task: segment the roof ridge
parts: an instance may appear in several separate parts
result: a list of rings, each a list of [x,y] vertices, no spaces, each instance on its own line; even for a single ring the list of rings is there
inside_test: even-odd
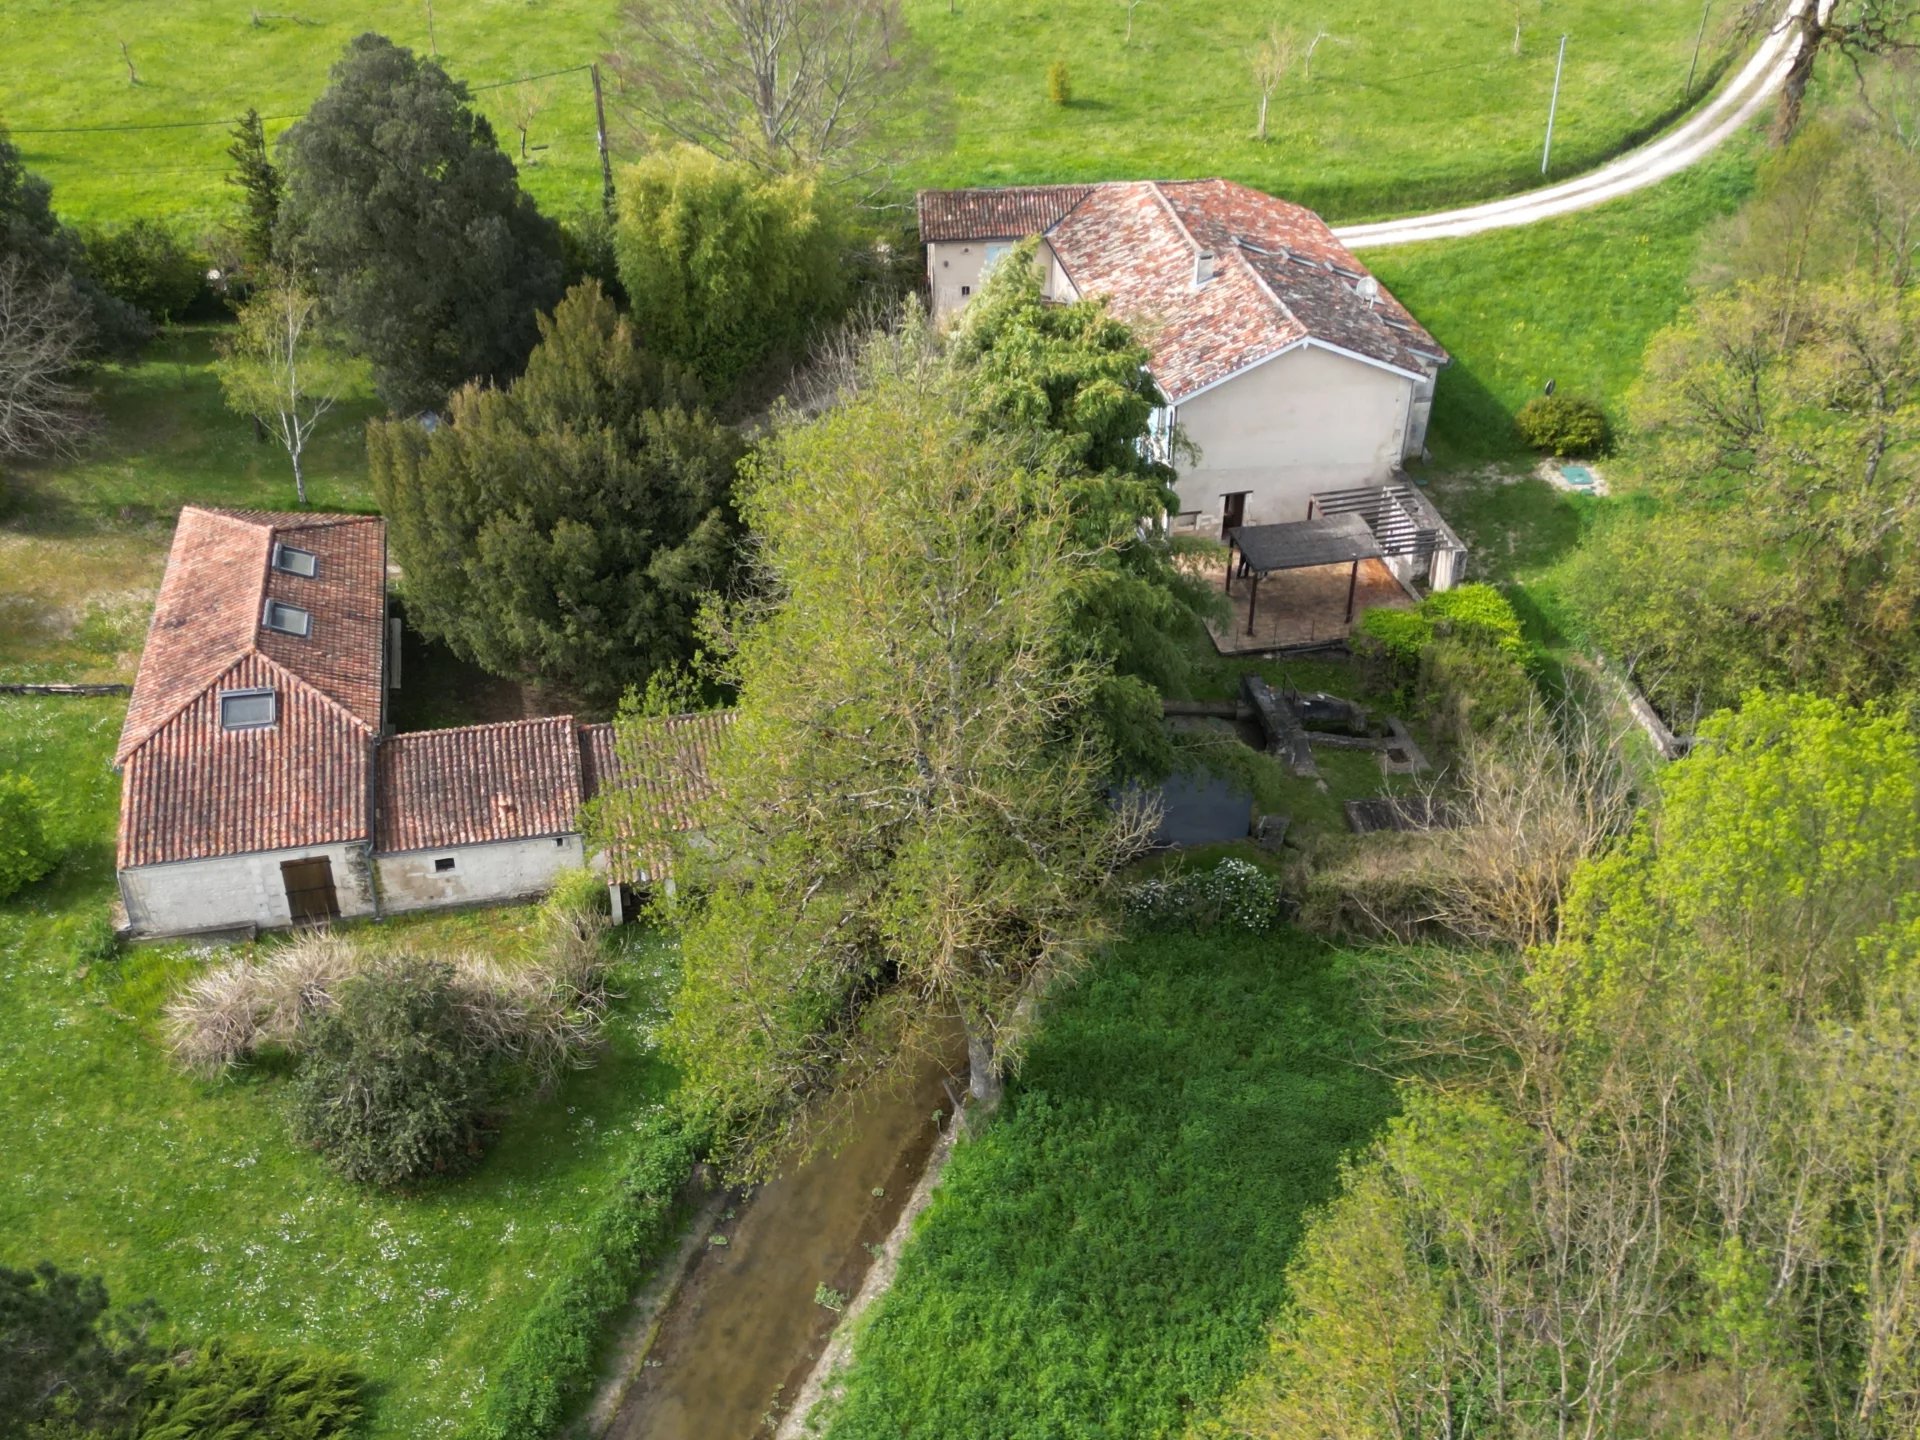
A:
[[[560,723],[578,727],[578,723],[572,714],[554,716],[527,716],[503,721],[479,722],[461,726],[437,727],[428,730],[397,732],[384,738],[387,743],[397,741],[512,727],[527,727]]]

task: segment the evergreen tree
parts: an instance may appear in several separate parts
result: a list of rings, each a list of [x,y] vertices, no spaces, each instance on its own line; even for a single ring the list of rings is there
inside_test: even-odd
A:
[[[493,672],[558,684],[605,703],[691,653],[693,619],[703,596],[729,574],[737,528],[729,496],[740,442],[695,405],[693,389],[680,371],[639,348],[632,325],[590,280],[539,321],[542,339],[519,380],[505,391],[472,385],[453,396],[451,422],[429,435],[409,421],[378,423],[368,433],[375,491],[389,524],[411,623]]]
[[[501,380],[517,373],[536,339],[535,315],[559,298],[562,267],[558,230],[519,188],[512,161],[499,149],[489,123],[472,109],[465,85],[450,78],[440,66],[371,33],[355,39],[332,71],[329,88],[281,142],[286,187],[273,239],[275,254],[308,272],[351,347],[371,360],[379,395],[399,414],[438,408],[451,390],[473,378]]]
[[[280,208],[283,191],[282,177],[271,159],[258,109],[250,107],[232,132],[227,154],[234,163],[234,172],[226,179],[244,192],[245,217],[238,232],[242,257],[250,264],[263,268],[273,260],[273,234]]]

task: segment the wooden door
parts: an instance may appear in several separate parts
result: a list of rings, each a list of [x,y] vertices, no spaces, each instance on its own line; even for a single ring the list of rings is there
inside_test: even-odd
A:
[[[1250,492],[1237,492],[1223,495],[1223,512],[1221,538],[1225,541],[1230,531],[1243,525],[1247,499]]]
[[[329,858],[322,857],[283,862],[281,868],[291,919],[295,924],[319,922],[338,917],[339,911]]]

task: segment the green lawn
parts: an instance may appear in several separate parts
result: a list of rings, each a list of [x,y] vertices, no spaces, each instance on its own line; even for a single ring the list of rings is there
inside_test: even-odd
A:
[[[1175,1437],[1240,1376],[1285,1294],[1283,1271],[1307,1211],[1331,1193],[1340,1157],[1370,1137],[1391,1108],[1387,1080],[1363,1064],[1370,1054],[1359,962],[1290,931],[1264,938],[1153,937],[1116,946],[1048,1012],[1002,1115],[983,1136],[959,1148],[903,1259],[896,1284],[861,1337],[846,1399],[827,1433],[832,1440],[890,1437]]]
[[[1225,174],[1352,220],[1507,192],[1540,183],[1538,160],[1559,34],[1571,35],[1554,146],[1554,175],[1583,170],[1679,110],[1700,12],[1695,0],[1531,0],[1519,57],[1511,54],[1513,7],[1507,0],[1381,1],[1344,11],[1284,12],[1187,0],[1144,0],[1129,45],[1121,0],[905,0],[913,46],[929,61],[906,114],[935,137],[901,177],[909,184],[995,183]],[[13,0],[0,20],[0,48],[24,61],[0,71],[0,115],[71,218],[116,220],[139,214],[176,215],[203,229],[235,211],[235,195],[224,183],[227,118],[257,105],[276,135],[315,97],[345,42],[369,28],[426,52],[429,6],[384,0],[284,10],[207,0]],[[592,61],[613,43],[615,0],[444,0],[434,12],[440,59],[476,88]],[[600,186],[589,76],[578,73],[477,93],[503,142],[517,153],[516,104],[536,96],[524,182],[551,214],[579,213],[596,205]],[[1331,34],[1316,50],[1310,84],[1298,69],[1274,96],[1268,142],[1256,142],[1249,53],[1272,19]],[[1075,99],[1063,108],[1048,103],[1045,72],[1055,58],[1069,63]],[[1709,34],[1698,92],[1732,53],[1726,36]],[[130,84],[120,42],[125,42],[140,83]],[[176,128],[70,130],[161,123]]]
[[[371,1436],[403,1440],[453,1432],[575,1239],[579,1222],[603,1200],[631,1137],[672,1083],[650,1040],[669,989],[664,946],[633,930],[619,971],[610,1050],[595,1069],[570,1076],[551,1099],[515,1106],[494,1149],[473,1175],[402,1196],[371,1193],[340,1180],[286,1137],[277,1080],[258,1075],[208,1084],[183,1077],[166,1058],[155,1023],[161,1005],[208,954],[193,946],[141,947],[109,962],[76,959],[75,944],[103,918],[113,896],[111,841],[119,789],[107,766],[125,702],[0,698],[0,770],[24,770],[56,801],[56,832],[70,854],[56,874],[0,907],[0,1088],[13,1118],[0,1171],[0,1263],[42,1260],[104,1275],[116,1299],[156,1298],[182,1336],[243,1335],[271,1344],[322,1347],[355,1356],[373,1381]],[[503,910],[389,924],[382,938],[510,954],[527,943],[528,910]]]

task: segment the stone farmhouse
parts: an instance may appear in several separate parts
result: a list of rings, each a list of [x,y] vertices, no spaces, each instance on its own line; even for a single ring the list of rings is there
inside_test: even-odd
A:
[[[1308,520],[1317,494],[1391,484],[1404,460],[1422,455],[1438,370],[1450,362],[1447,353],[1309,210],[1232,182],[1212,180],[921,191],[917,207],[935,315],[943,320],[963,308],[993,265],[1023,239],[1039,236],[1045,294],[1062,302],[1100,296],[1141,333],[1152,351],[1151,371],[1168,403],[1155,417],[1154,432],[1164,446],[1176,423],[1199,455],[1180,465],[1176,527],[1225,537],[1236,527]]]
[[[578,817],[584,804],[607,786],[626,786],[658,815],[684,820],[705,792],[705,755],[727,720],[724,715],[672,716],[641,737],[637,766],[623,764],[610,725],[579,724],[565,716],[391,735],[387,703],[400,629],[388,613],[385,523],[377,517],[185,508],[181,515],[114,763],[124,778],[117,875],[129,929],[138,935],[165,935],[281,925],[519,898],[542,892],[562,870],[587,863]],[[618,918],[628,886],[665,878],[663,855],[638,846],[617,846],[619,854],[591,858],[607,874]]]

